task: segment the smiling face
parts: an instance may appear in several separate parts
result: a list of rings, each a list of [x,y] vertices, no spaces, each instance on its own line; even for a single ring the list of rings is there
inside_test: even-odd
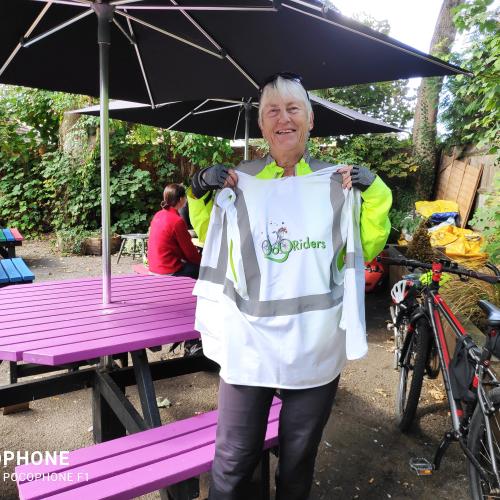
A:
[[[259,124],[264,138],[269,144],[271,154],[275,160],[290,155],[301,157],[304,152],[309,133],[313,126],[313,116],[308,105],[307,96],[301,86],[291,92],[287,88],[279,89],[270,85],[264,89],[259,111]],[[289,82],[294,86],[299,84]]]

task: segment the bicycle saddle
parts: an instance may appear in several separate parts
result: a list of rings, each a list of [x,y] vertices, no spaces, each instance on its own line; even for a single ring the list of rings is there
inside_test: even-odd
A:
[[[487,319],[488,325],[493,326],[500,326],[500,308],[485,300],[479,300],[478,303],[479,307],[487,314]]]

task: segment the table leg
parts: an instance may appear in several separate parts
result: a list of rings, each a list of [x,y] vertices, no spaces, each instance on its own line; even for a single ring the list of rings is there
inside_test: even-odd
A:
[[[118,264],[122,255],[122,253],[124,249],[127,239],[123,237],[119,252],[117,259],[117,264]]]
[[[161,425],[161,421],[159,411],[156,400],[156,395],[147,358],[147,354],[145,348],[131,353],[135,375],[136,375],[137,386],[141,402],[141,406],[143,411],[143,418],[150,427],[157,427]]]
[[[93,427],[93,435],[95,443],[99,443],[120,437],[126,435],[126,431],[125,427],[120,421],[111,407],[102,394],[99,382],[96,380],[92,390],[92,405]],[[125,394],[125,386],[121,386],[120,388]]]
[[[8,258],[14,258],[16,257],[15,246],[13,245],[9,245],[7,248],[8,254]]]
[[[147,357],[146,349],[142,349],[131,353],[137,384],[139,394],[144,418],[147,424],[153,427],[161,426],[161,420],[156,400],[156,394]],[[199,494],[199,482],[198,478],[193,478],[171,486],[166,490],[160,490],[161,500],[189,500],[198,498]]]

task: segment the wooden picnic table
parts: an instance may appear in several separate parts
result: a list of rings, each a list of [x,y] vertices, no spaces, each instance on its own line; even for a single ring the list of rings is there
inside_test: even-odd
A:
[[[15,228],[0,228],[0,255],[5,258],[12,258],[16,257],[15,252],[15,246],[21,246],[24,239],[20,232]]]
[[[146,348],[197,338],[200,334],[194,330],[195,298],[192,294],[194,280],[184,277],[135,275],[112,277],[111,285],[113,302],[107,305],[102,304],[102,283],[100,279],[88,279],[53,281],[0,289],[0,360],[28,363],[48,371],[81,365],[94,359],[131,352],[133,368],[127,366],[119,368],[108,359],[97,366],[26,382],[0,387],[0,407],[64,393],[87,387],[93,387],[93,404],[94,438],[98,442],[161,425],[153,384],[153,380],[204,370],[215,370],[214,364],[204,357],[148,362]],[[124,395],[126,386],[137,384],[143,413],[143,418]]]

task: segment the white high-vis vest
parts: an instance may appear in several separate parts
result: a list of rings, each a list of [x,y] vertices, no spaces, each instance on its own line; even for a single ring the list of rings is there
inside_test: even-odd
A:
[[[366,355],[367,347],[364,314],[364,264],[359,229],[361,198],[358,190],[343,190],[335,172],[340,166],[325,167],[309,175],[271,179],[261,179],[239,172],[237,188],[220,190],[215,200],[201,262],[200,275],[193,293],[198,296],[195,327],[202,335],[204,354],[221,365],[220,375],[227,383],[244,385],[299,389],[324,385],[338,376],[347,359],[356,359]],[[341,251],[346,251],[344,267],[339,270],[336,261]]]

